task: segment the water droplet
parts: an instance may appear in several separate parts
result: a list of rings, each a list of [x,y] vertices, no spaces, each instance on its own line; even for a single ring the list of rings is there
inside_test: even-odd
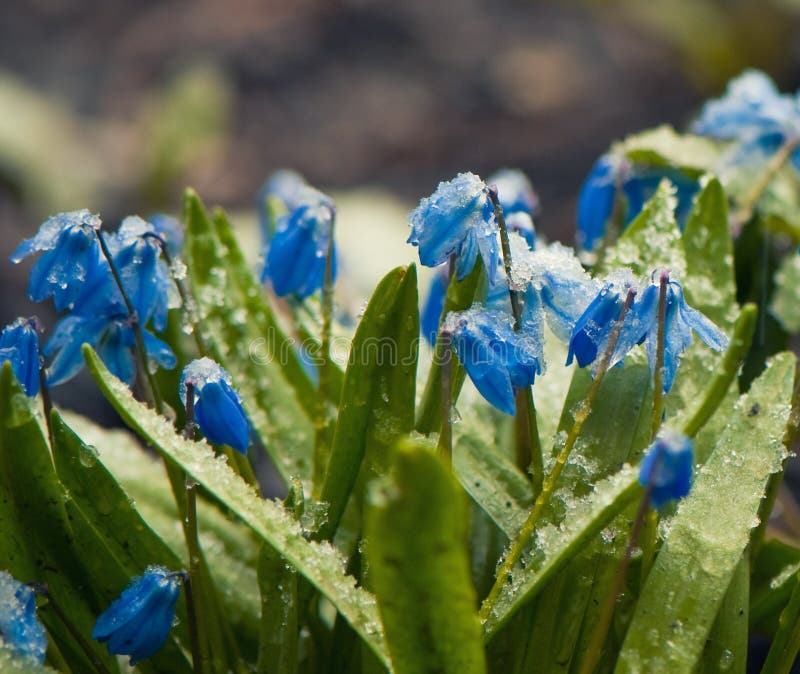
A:
[[[87,445],[83,447],[82,446],[79,457],[80,462],[84,467],[91,468],[96,464],[99,456],[97,448],[92,445]]]
[[[735,658],[733,653],[728,649],[724,649],[720,657],[719,664],[719,671],[728,671],[732,666],[734,662]]]

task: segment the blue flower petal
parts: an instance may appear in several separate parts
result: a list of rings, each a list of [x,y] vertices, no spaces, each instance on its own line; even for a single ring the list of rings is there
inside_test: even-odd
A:
[[[11,650],[22,656],[31,657],[40,663],[44,662],[47,646],[47,638],[45,630],[38,618],[36,612],[35,594],[32,588],[16,580],[6,571],[0,570],[0,642],[4,642]]]
[[[51,336],[42,349],[45,356],[55,355],[47,370],[47,382],[50,387],[66,382],[77,374],[83,366],[84,362],[81,350],[82,343],[87,343],[95,347],[102,337],[108,323],[108,319],[102,316],[91,318],[74,315],[68,315],[57,324]]]
[[[11,363],[15,375],[28,396],[36,396],[39,390],[40,380],[39,374],[40,366],[39,343],[37,329],[35,320],[21,318],[6,326],[0,334],[0,363],[7,361]]]
[[[612,214],[617,191],[617,186],[622,168],[620,161],[608,155],[603,155],[595,163],[580,190],[577,208],[577,244],[583,250],[591,251],[595,249],[604,236],[607,224]]]
[[[656,440],[645,455],[640,466],[639,483],[650,490],[651,502],[655,508],[660,509],[668,502],[687,496],[691,487],[693,467],[693,451],[691,439],[680,434],[665,431]]]
[[[423,335],[431,346],[435,344],[438,334],[440,321],[449,282],[447,265],[443,265],[437,271],[432,280],[428,296],[420,316],[420,327]]]
[[[224,380],[205,384],[198,395],[198,399],[195,408],[195,415],[198,426],[209,441],[216,444],[228,445],[244,454],[249,446],[249,423],[237,395]]]
[[[537,216],[539,209],[539,199],[528,177],[520,169],[501,169],[488,177],[485,184],[496,187],[499,201],[507,220],[509,216],[515,213],[524,213],[531,217]]]

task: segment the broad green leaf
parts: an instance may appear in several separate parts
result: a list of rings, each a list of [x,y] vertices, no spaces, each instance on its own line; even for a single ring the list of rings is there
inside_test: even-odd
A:
[[[297,574],[277,552],[264,543],[258,561],[258,577],[261,599],[261,615],[258,660],[258,670],[260,674],[293,674],[297,671],[298,645],[299,634],[298,617]]]
[[[793,333],[800,331],[800,255],[790,252],[781,262],[775,276],[776,287],[772,297],[772,301],[769,309],[771,314],[775,317],[788,332]]]
[[[185,197],[186,238],[184,246],[193,295],[197,305],[200,332],[213,357],[229,371],[251,422],[285,481],[294,475],[307,480],[311,475],[313,430],[305,405],[313,404],[307,379],[298,362],[293,343],[281,331],[248,268],[226,221],[219,216],[212,223],[197,195],[189,189]]]
[[[702,312],[724,329],[729,327],[736,315],[736,296],[733,248],[728,217],[727,198],[719,180],[711,177],[698,195],[686,223],[682,238],[686,261],[686,272],[682,282],[688,304]]]
[[[558,526],[548,523],[537,530],[535,547],[524,556],[525,568],[516,570],[511,582],[504,589],[484,625],[485,634],[490,638],[528,601],[534,597],[569,561],[583,550],[607,525],[616,516],[642,495],[643,491],[636,481],[637,469],[625,465],[619,472],[599,482],[588,496],[571,502],[569,506],[569,516]]]
[[[406,269],[400,267],[389,273],[377,287],[356,330],[351,346],[349,364],[345,376],[335,433],[319,500],[329,504],[328,516],[319,533],[319,538],[330,538],[337,528],[361,468],[366,452],[370,452],[373,460],[385,461],[386,449],[401,436],[412,431],[414,422],[415,386],[419,329],[416,269],[413,265]]]
[[[689,175],[698,176],[707,171],[714,170],[718,163],[720,152],[718,145],[713,141],[700,136],[678,134],[671,126],[664,125],[628,137],[612,147],[612,152],[625,155],[631,160],[645,164],[660,166],[672,166],[682,169]]]
[[[692,672],[696,667],[722,601],[749,541],[750,530],[758,524],[757,513],[769,476],[780,469],[786,453],[782,438],[789,417],[794,378],[795,357],[785,353],[777,356],[736,405],[734,415],[709,459],[698,474],[690,494],[680,505],[652,570],[643,589],[618,662],[616,672],[640,671],[644,664],[658,670],[674,672]]]
[[[747,658],[749,615],[750,565],[749,555],[745,554],[738,565],[719,611],[704,649],[698,672],[712,674],[723,671],[733,674],[744,674],[747,670]]]
[[[51,419],[55,447],[54,456],[58,476],[70,498],[65,501],[67,516],[72,524],[77,547],[88,552],[82,559],[96,586],[110,604],[127,585],[131,578],[142,574],[149,565],[155,564],[164,566],[173,571],[182,569],[181,562],[168,546],[157,536],[143,519],[103,464],[97,449],[85,445],[63,421],[58,413],[54,412]],[[177,673],[189,671],[191,667],[184,653],[171,639],[164,647],[140,666],[148,669],[152,667]],[[185,607],[182,601],[178,608],[179,626],[171,631],[171,637],[180,636],[180,641],[188,648],[189,642]]]
[[[75,534],[65,503],[68,497],[56,477],[48,446],[26,396],[15,379],[9,363],[0,366],[0,533],[0,568],[8,570],[19,582],[37,582],[46,584],[51,594],[83,634],[90,634],[97,615],[106,608],[104,598],[97,592],[97,579],[93,579],[81,561],[81,556],[88,551],[76,549]],[[39,616],[62,655],[76,670],[93,671],[92,664],[51,609],[46,607],[39,611]],[[111,672],[118,672],[116,661],[108,657],[98,644],[97,652]]]
[[[448,312],[468,309],[473,303],[486,299],[487,279],[482,261],[479,255],[473,270],[463,280],[459,281],[453,278],[448,286],[442,316],[446,316]],[[425,434],[439,431],[441,425],[442,387],[441,380],[442,374],[441,363],[443,358],[435,358],[430,369],[423,394],[417,411],[416,428],[418,432]],[[465,375],[464,369],[455,359],[451,364],[452,394],[453,401],[457,400]],[[440,337],[437,337],[434,353],[441,353]]]
[[[468,513],[463,493],[447,467],[429,446],[402,441],[394,452],[391,473],[388,478],[371,486],[366,517],[367,553],[371,581],[376,593],[394,669],[398,674],[450,673],[455,674],[484,674],[486,669],[467,546]]]
[[[795,584],[795,579],[800,569],[800,549],[776,539],[769,539],[762,544],[753,563],[753,574],[752,579],[750,621],[752,627],[763,633],[772,634],[777,628],[779,614],[789,599]]]
[[[676,274],[680,279],[685,274],[686,264],[680,233],[674,215],[676,200],[674,189],[668,181],[664,180],[659,186],[655,194],[646,204],[641,212],[625,230],[614,247],[607,251],[605,265],[609,269],[627,268],[632,270],[635,276],[649,280],[651,273],[657,268],[665,268]]]
[[[124,420],[127,425],[163,455],[171,459],[253,530],[259,537],[278,552],[330,601],[380,658],[388,665],[381,624],[374,598],[371,594],[355,586],[355,580],[344,572],[345,561],[331,544],[308,542],[297,520],[278,503],[262,499],[223,461],[219,460],[205,442],[190,442],[179,436],[165,419],[134,399],[129,389],[112,375],[90,347],[85,346],[84,353],[88,366],[102,392]]]

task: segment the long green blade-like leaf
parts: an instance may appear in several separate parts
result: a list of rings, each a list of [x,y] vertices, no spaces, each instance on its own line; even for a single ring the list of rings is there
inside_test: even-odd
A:
[[[337,528],[358,475],[369,443],[373,453],[384,454],[386,446],[412,430],[414,421],[415,381],[419,335],[416,269],[413,265],[407,269],[398,268],[389,273],[377,287],[353,338],[348,368],[346,372],[334,438],[319,499],[329,504],[328,518],[318,534],[322,538],[330,538]]]
[[[366,521],[370,578],[377,595],[394,669],[399,674],[484,674],[486,669],[475,595],[471,582],[467,542],[468,515],[464,496],[449,470],[429,447],[402,441],[396,450],[390,478],[370,489]]]
[[[245,410],[277,468],[286,481],[293,475],[307,481],[311,476],[313,432],[312,424],[303,403],[311,403],[305,373],[295,371],[300,367],[292,344],[278,327],[248,268],[242,268],[243,258],[225,220],[219,217],[212,223],[195,192],[187,191],[185,199],[186,238],[185,249],[193,295],[197,304],[200,331],[214,358],[229,371],[241,395]],[[218,234],[225,233],[225,243]]]
[[[696,667],[720,605],[743,553],[749,542],[750,531],[757,523],[759,505],[770,475],[780,469],[786,452],[782,440],[789,416],[794,377],[795,357],[784,353],[776,357],[766,371],[754,382],[750,391],[737,402],[734,415],[708,461],[699,473],[689,496],[681,503],[641,595],[618,661],[617,673],[641,671],[642,663],[659,671],[692,672]]]
[[[762,670],[762,674],[789,674],[800,647],[800,573],[794,579],[794,588],[789,600],[779,618],[779,626],[772,643]]]
[[[223,461],[217,459],[205,442],[190,442],[177,435],[167,421],[146,406],[134,399],[128,387],[114,377],[91,348],[84,346],[84,355],[88,366],[102,392],[129,426],[163,455],[170,458],[249,526],[256,534],[278,552],[330,601],[379,657],[388,665],[382,627],[373,595],[355,586],[355,580],[344,573],[344,560],[330,544],[308,542],[298,522],[277,503],[262,499]]]
[[[68,496],[56,477],[47,443],[31,408],[29,400],[14,377],[9,362],[0,366],[0,533],[0,568],[8,570],[18,581],[46,583],[52,595],[83,634],[90,634],[96,617],[105,607],[104,597],[98,596],[97,586],[80,559],[81,550],[75,545],[75,534],[65,503]],[[92,664],[51,609],[44,608],[39,615],[66,661],[83,671],[93,671]],[[111,672],[118,671],[116,661],[103,654],[98,645],[97,652]]]

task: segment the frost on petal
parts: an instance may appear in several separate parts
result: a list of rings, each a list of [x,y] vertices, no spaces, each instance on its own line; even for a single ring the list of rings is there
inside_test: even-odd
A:
[[[518,213],[522,213],[532,217],[538,214],[539,206],[539,199],[528,177],[520,169],[501,169],[490,175],[486,182],[489,186],[493,185],[497,188],[498,199],[508,222],[511,215]]]
[[[36,235],[24,241],[14,252],[10,257],[10,261],[15,264],[35,252],[51,250],[55,247],[59,237],[64,230],[78,226],[85,226],[95,229],[100,229],[101,223],[99,216],[91,214],[87,209],[77,211],[60,213],[47,219],[40,227]]]
[[[6,571],[0,569],[0,641],[20,655],[32,657],[39,663],[43,663],[47,647],[47,639],[45,631],[36,614],[35,594],[32,588],[16,580]]]

